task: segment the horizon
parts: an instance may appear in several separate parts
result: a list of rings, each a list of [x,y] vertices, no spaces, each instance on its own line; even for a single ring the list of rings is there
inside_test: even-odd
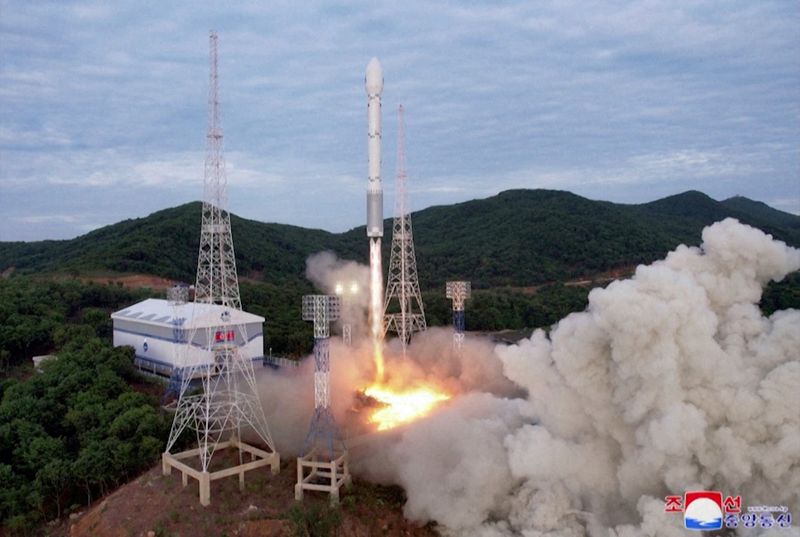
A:
[[[232,8],[184,3],[148,6],[128,0],[110,5],[98,1],[33,3],[3,0],[0,24],[0,214],[4,219],[0,242],[72,238],[110,224],[195,200],[202,195],[208,88],[208,28],[219,33],[220,98],[231,212],[244,218],[340,232],[364,225],[367,175],[365,67],[372,56],[379,57],[384,71],[382,150],[385,215],[393,213],[396,105],[405,106],[410,200],[413,210],[483,198],[514,188],[562,189],[593,200],[639,204],[694,189],[720,200],[740,195],[792,214],[800,214],[800,126],[800,75],[795,58],[800,57],[800,11],[779,0],[758,3],[706,1],[685,5],[662,0],[588,6],[510,2],[503,5],[411,2],[396,6],[311,2],[301,6],[244,4]]]
[[[489,199],[513,190],[561,192],[571,194],[595,202],[609,202],[618,205],[642,205],[673,197],[695,192],[708,197],[714,201],[720,203],[735,198],[743,198],[753,202],[766,204],[771,209],[795,216],[800,218],[798,214],[782,211],[760,200],[753,199],[745,196],[735,195],[722,199],[716,199],[701,191],[695,190],[687,190],[670,194],[653,199],[635,203],[625,203],[585,197],[568,190],[536,188],[515,188],[506,190],[484,197],[470,199],[447,204],[438,204],[413,210],[412,214],[433,208],[450,206],[458,204]],[[159,208],[142,215],[135,215],[118,220],[81,233],[77,235],[60,239],[40,239],[28,241],[12,241],[0,240],[0,243],[20,242],[61,241],[67,241],[75,239],[103,228],[113,226],[127,220],[146,219],[159,212],[171,210],[186,205],[203,203],[201,199],[195,199],[175,205]],[[340,231],[334,231],[323,228],[316,228],[283,222],[268,221],[244,216],[234,211],[229,211],[231,215],[247,220],[269,225],[285,225],[310,230],[323,231],[334,234],[344,234],[365,226],[360,224]],[[393,216],[385,216],[384,221],[392,220]],[[236,241],[234,236],[234,246]]]

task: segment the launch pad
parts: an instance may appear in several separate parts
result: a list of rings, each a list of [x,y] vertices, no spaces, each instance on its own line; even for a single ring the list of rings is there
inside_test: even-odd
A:
[[[210,503],[210,485],[212,481],[235,475],[239,475],[239,489],[243,492],[245,484],[245,473],[265,466],[270,466],[272,474],[279,473],[280,459],[278,453],[265,451],[250,445],[232,436],[230,440],[217,444],[215,452],[230,448],[238,448],[240,464],[212,472],[195,469],[184,461],[200,457],[202,448],[197,448],[174,454],[166,452],[162,454],[162,475],[170,475],[173,467],[182,473],[182,486],[188,486],[188,477],[198,480],[199,485],[200,504],[207,507]],[[249,453],[251,462],[242,462],[243,453]]]
[[[330,505],[338,505],[340,495],[339,490],[342,486],[349,487],[353,482],[349,471],[348,450],[344,450],[335,454],[330,461],[327,456],[321,457],[317,449],[313,449],[310,453],[297,459],[297,482],[295,486],[295,500],[303,500],[304,491],[317,491],[330,493]]]

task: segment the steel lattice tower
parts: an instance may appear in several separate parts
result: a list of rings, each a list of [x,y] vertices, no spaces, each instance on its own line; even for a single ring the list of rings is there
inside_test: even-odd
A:
[[[413,332],[427,330],[426,321],[418,278],[411,219],[408,201],[406,163],[404,116],[403,105],[398,106],[398,126],[395,189],[395,210],[393,226],[393,234],[384,308],[384,326],[386,332],[393,331],[399,336],[404,354]]]
[[[329,352],[330,332],[330,323],[339,319],[340,311],[340,300],[338,296],[324,295],[304,295],[302,305],[302,316],[304,320],[313,322],[314,334],[314,354],[315,366],[314,381],[315,409],[303,451],[308,452],[316,448],[324,450],[331,457],[338,446],[344,447],[330,407],[330,356]]]
[[[241,305],[229,215],[227,208],[226,181],[218,98],[217,35],[212,31],[209,38],[210,52],[209,120],[205,168],[201,234],[194,303],[195,317],[202,315],[205,321],[204,328],[193,328],[183,349],[187,357],[197,343],[214,358],[212,363],[193,364],[182,368],[180,392],[175,415],[163,460],[164,472],[168,474],[172,466],[184,472],[184,485],[187,471],[179,460],[199,456],[201,472],[191,473],[200,483],[200,500],[203,505],[210,503],[210,480],[238,473],[243,488],[245,471],[268,464],[277,472],[279,460],[257,392],[255,373],[251,357],[245,355],[240,345],[248,341],[245,324],[235,321]],[[215,450],[230,446],[238,447],[240,464],[234,471],[209,473],[209,465]],[[198,449],[172,455],[170,451],[181,434],[187,428],[196,431]],[[241,442],[242,428],[251,428],[270,451],[266,452]],[[202,384],[202,393],[191,393],[190,382],[198,376]],[[242,465],[242,451],[250,453],[252,458],[262,457],[257,461]],[[212,323],[207,322],[208,315],[212,315]],[[230,433],[230,441],[222,438]]]
[[[471,297],[471,283],[468,281],[448,281],[446,284],[446,297],[452,300],[453,320],[454,333],[453,346],[457,349],[461,349],[464,340],[465,324],[465,301]]]
[[[347,450],[331,409],[330,376],[330,323],[338,319],[340,315],[340,297],[329,295],[304,295],[302,303],[302,318],[313,322],[314,334],[314,358],[315,362],[314,383],[315,408],[304,447],[304,455],[297,459],[297,482],[295,488],[295,498],[302,500],[304,490],[316,490],[329,492],[333,503],[337,503],[339,496],[339,488],[350,483],[347,455]]]
[[[220,119],[218,89],[217,35],[213,31],[210,35],[210,78],[209,82],[207,151],[205,163],[203,208],[196,284],[195,289],[195,302],[218,304],[241,310],[241,304],[229,213],[227,209],[227,179],[223,154],[223,135]]]

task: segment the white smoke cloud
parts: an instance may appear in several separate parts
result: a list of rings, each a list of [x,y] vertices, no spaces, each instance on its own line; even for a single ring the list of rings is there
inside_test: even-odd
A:
[[[741,494],[745,504],[785,505],[800,513],[800,312],[791,309],[763,318],[757,306],[764,285],[800,268],[800,252],[730,218],[705,229],[701,248],[679,247],[664,260],[638,268],[634,277],[591,292],[587,311],[568,315],[547,334],[542,329],[517,345],[496,347],[506,376],[528,392],[527,399],[512,401],[476,394],[458,398],[431,419],[410,425],[387,454],[386,461],[393,461],[394,480],[404,486],[409,499],[404,511],[410,519],[439,521],[447,535],[685,536],[681,516],[664,512],[664,496],[694,489],[722,490],[726,494]]]
[[[478,391],[505,396],[520,396],[524,392],[502,373],[502,364],[494,351],[495,346],[491,341],[481,338],[469,338],[459,353],[452,347],[453,331],[449,328],[432,327],[423,333],[416,334],[409,344],[406,358],[402,356],[400,343],[397,339],[387,342],[387,381],[399,388],[407,388],[421,384],[430,384],[443,388],[447,392],[457,394]],[[365,349],[371,357],[371,346]]]
[[[365,265],[349,260],[341,260],[333,252],[325,251],[310,255],[306,261],[306,277],[324,294],[338,294],[341,298],[341,318],[340,323],[347,323],[351,325],[354,339],[361,336],[366,332],[366,315],[369,298],[368,286],[369,278],[369,268]]]
[[[757,305],[764,285],[800,268],[800,251],[730,218],[704,229],[700,248],[679,247],[662,261],[639,267],[633,277],[590,292],[587,310],[566,316],[548,332],[538,330],[515,346],[495,345],[470,337],[462,355],[452,352],[449,329],[432,329],[413,338],[407,358],[393,357],[390,343],[386,369],[401,385],[431,381],[456,395],[427,418],[399,429],[360,440],[351,450],[354,473],[372,480],[401,484],[408,496],[404,514],[413,521],[436,521],[441,534],[452,536],[559,536],[674,537],[686,535],[680,514],[664,513],[664,496],[694,489],[722,490],[723,494],[741,495],[744,505],[787,505],[793,514],[800,513],[800,310],[786,310],[764,318]],[[367,342],[360,348],[333,347],[334,411],[347,424],[351,394],[371,380],[371,352]],[[297,374],[297,387],[273,387],[277,413],[290,413],[280,390],[305,391],[302,415],[311,416],[311,376]],[[285,428],[307,423],[284,417]],[[798,535],[798,531],[781,529],[775,535]],[[336,267],[338,262],[322,259],[320,266]],[[309,269],[321,283],[331,279]]]
[[[361,456],[354,461],[356,469],[372,480],[401,484],[409,496],[404,512],[409,519],[421,521],[434,520],[450,528],[459,529],[473,528],[498,511],[508,493],[508,486],[512,479],[503,439],[524,422],[519,407],[523,400],[501,399],[485,393],[471,393],[460,397],[429,418],[415,423],[407,428],[399,437],[389,437],[388,441],[371,444],[369,457]]]

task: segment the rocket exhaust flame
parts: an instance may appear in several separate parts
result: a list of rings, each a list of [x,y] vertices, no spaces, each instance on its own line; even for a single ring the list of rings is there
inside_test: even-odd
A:
[[[373,384],[364,390],[363,394],[379,402],[382,406],[370,414],[369,422],[376,425],[378,431],[388,430],[402,424],[413,421],[428,414],[437,403],[449,399],[449,395],[438,392],[432,388],[425,386],[403,391],[396,391],[385,385],[386,375],[383,351],[383,307],[380,238],[370,240],[370,323],[375,371],[375,378]]]
[[[375,384],[364,391],[365,395],[374,399],[383,405],[374,411],[369,418],[370,423],[376,424],[378,431],[388,430],[402,424],[410,422],[426,415],[440,402],[450,399],[449,395],[435,391],[431,388],[425,387],[418,388],[403,392],[396,392],[387,387]]]
[[[380,238],[370,239],[370,313],[369,315],[375,367],[376,382],[380,383],[384,381],[385,371],[382,346],[383,342],[382,310],[383,306],[382,287],[381,244]]]

